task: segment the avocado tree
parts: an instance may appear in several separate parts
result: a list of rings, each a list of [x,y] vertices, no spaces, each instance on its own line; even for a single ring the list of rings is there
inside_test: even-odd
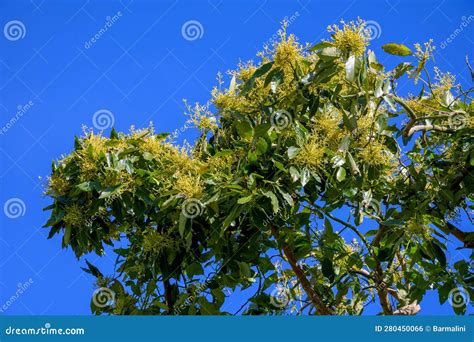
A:
[[[472,88],[466,90],[457,83],[453,75],[430,66],[434,48],[431,41],[413,48],[394,43],[384,44],[382,53],[396,55],[402,62],[388,71],[368,48],[369,37],[362,20],[329,27],[331,38],[313,46],[303,45],[282,29],[280,40],[259,53],[259,64],[243,63],[229,73],[229,81],[220,76],[209,105],[188,106],[189,121],[200,133],[193,145],[178,146],[169,134],[156,134],[152,127],[121,133],[112,130],[109,137],[86,130],[82,137],[76,137],[74,151],[53,164],[47,192],[54,202],[45,209],[51,210],[49,238],[61,233],[63,249],[70,246],[78,258],[113,250],[116,255],[115,271],[105,274],[86,259],[84,271],[95,277],[97,287],[90,304],[95,314],[201,315],[208,314],[275,314],[360,315],[368,305],[376,306],[381,314],[416,314],[422,307],[422,300],[429,290],[438,291],[440,304],[449,301],[457,314],[463,314],[474,295],[473,264],[467,258],[474,245],[473,218],[474,169]],[[411,81],[416,94],[398,94],[397,83]],[[242,306],[234,312],[227,312],[224,305],[238,297]],[[463,253],[449,253],[448,242],[456,248]]]

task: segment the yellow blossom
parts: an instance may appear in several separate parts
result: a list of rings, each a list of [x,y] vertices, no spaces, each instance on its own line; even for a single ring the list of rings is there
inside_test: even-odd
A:
[[[175,180],[173,188],[178,192],[185,195],[190,198],[196,198],[201,196],[203,189],[201,178],[195,175],[183,174],[179,173],[175,176]]]
[[[303,147],[294,158],[294,163],[297,165],[308,167],[309,169],[314,171],[318,171],[323,164],[325,159],[324,158],[325,153],[326,145],[324,141],[320,141],[317,137],[312,136],[304,145]]]
[[[168,248],[173,249],[176,244],[172,237],[165,233],[161,233],[154,229],[149,229],[144,237],[143,245],[144,251],[149,253],[158,254],[164,250]]]
[[[52,175],[48,180],[48,185],[47,192],[48,194],[52,194],[54,196],[62,196],[66,194],[69,189],[69,184],[68,180],[66,180],[64,176],[57,172],[52,174]]]
[[[83,224],[86,217],[82,207],[76,203],[69,205],[65,208],[65,215],[63,218],[64,223],[65,221],[65,226],[77,227],[81,227]]]
[[[345,55],[353,54],[357,56],[363,55],[367,46],[369,41],[367,33],[365,29],[365,22],[359,19],[356,23],[352,21],[348,23],[341,21],[342,28],[337,25],[333,25],[328,27],[328,31],[333,34],[332,38],[335,46],[337,48]]]

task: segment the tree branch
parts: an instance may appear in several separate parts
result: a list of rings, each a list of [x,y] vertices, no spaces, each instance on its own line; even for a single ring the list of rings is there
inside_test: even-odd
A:
[[[411,136],[415,133],[419,131],[432,131],[430,130],[448,133],[453,133],[457,130],[447,127],[438,125],[429,124],[425,124],[423,125],[408,126],[405,128],[408,128],[408,132],[406,134],[407,138]]]
[[[169,279],[165,279],[163,282],[164,286],[164,292],[166,304],[168,308],[168,313],[171,314],[174,308],[173,305],[171,290],[171,285]]]
[[[333,309],[326,306],[326,305],[321,298],[316,292],[301,268],[297,263],[297,261],[291,249],[287,244],[283,243],[281,246],[283,253],[288,261],[292,269],[314,306],[316,307],[318,314],[325,315],[334,315],[335,313]],[[273,225],[271,228],[272,234],[278,243],[278,231]]]
[[[379,298],[380,303],[382,307],[384,314],[391,315],[393,312],[388,296],[387,285],[384,280],[384,272],[380,262],[376,256],[374,255],[376,263],[376,270],[375,268],[376,275],[375,280],[377,285],[376,287]],[[386,226],[380,225],[377,233],[372,243],[372,247],[380,247],[380,242],[382,237],[386,230]]]

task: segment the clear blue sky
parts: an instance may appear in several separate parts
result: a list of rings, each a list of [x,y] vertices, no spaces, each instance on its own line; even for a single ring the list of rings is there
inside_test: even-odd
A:
[[[460,82],[469,84],[468,72],[464,63],[465,54],[469,52],[474,60],[474,16],[473,0],[403,1],[396,0],[360,1],[250,1],[246,0],[172,1],[82,1],[0,0],[0,142],[0,204],[2,209],[7,201],[14,199],[23,207],[22,215],[0,211],[0,307],[18,290],[18,283],[33,282],[3,314],[88,314],[93,279],[82,272],[71,250],[61,250],[59,237],[47,241],[47,231],[41,228],[49,215],[41,210],[51,202],[42,195],[45,179],[50,171],[51,161],[72,150],[73,136],[81,133],[81,125],[93,126],[94,112],[106,110],[113,114],[116,130],[125,131],[133,124],[140,128],[153,121],[157,130],[170,132],[181,127],[185,120],[182,100],[206,102],[214,85],[217,72],[234,68],[239,61],[254,58],[256,51],[276,33],[284,16],[293,19],[288,31],[296,34],[302,42],[312,42],[327,36],[326,27],[343,18],[347,21],[360,17],[371,22],[375,30],[372,48],[379,51],[382,44],[395,41],[409,45],[432,38],[438,46],[457,30],[465,19],[470,22],[453,40],[435,52],[437,62],[442,69],[457,74]],[[437,294],[430,294],[423,303],[422,314],[453,314],[450,306],[439,307]],[[113,262],[113,254],[99,259],[93,255],[87,259],[107,269]],[[469,258],[469,251],[457,251],[450,247],[448,256],[453,259]],[[199,34],[193,37],[192,27],[183,37],[182,26],[193,19]],[[397,57],[390,57],[378,52],[379,60],[392,66],[399,62]],[[23,109],[14,125],[5,126],[16,114],[20,105]],[[101,32],[107,22],[114,22]],[[409,91],[406,85],[401,84],[403,91]],[[97,35],[96,43],[89,41]]]

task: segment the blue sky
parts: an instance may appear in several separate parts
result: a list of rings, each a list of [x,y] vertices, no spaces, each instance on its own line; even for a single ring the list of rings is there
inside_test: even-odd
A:
[[[393,66],[400,62],[398,57],[383,55],[379,46],[389,42],[402,42],[408,45],[433,38],[438,48],[434,54],[441,69],[455,73],[462,84],[469,84],[469,75],[464,60],[466,53],[474,54],[474,11],[472,0],[404,1],[394,0],[354,1],[236,1],[207,0],[201,1],[87,1],[0,0],[0,103],[0,204],[19,202],[20,213],[0,211],[0,306],[17,292],[18,286],[31,280],[31,284],[2,314],[90,314],[89,302],[93,289],[93,279],[82,272],[71,250],[61,250],[59,238],[46,240],[47,231],[41,228],[49,215],[41,210],[51,202],[42,195],[46,177],[50,171],[51,161],[72,150],[74,135],[81,134],[81,125],[94,126],[94,113],[97,127],[112,120],[117,131],[127,131],[132,124],[143,128],[152,120],[157,131],[171,132],[182,127],[186,119],[182,100],[206,102],[216,81],[216,74],[234,68],[239,61],[253,58],[264,42],[268,42],[280,27],[280,21],[286,17],[291,21],[288,31],[296,34],[302,42],[313,42],[328,36],[325,28],[343,18],[347,21],[360,17],[371,22],[375,34],[371,46],[383,63]],[[427,296],[423,304],[423,314],[453,314],[450,306],[439,307],[437,294]],[[94,256],[87,259],[103,267],[110,267],[114,259],[111,254],[100,259]],[[469,252],[449,249],[450,258],[469,258]],[[411,88],[402,82],[401,89],[406,93]],[[13,125],[8,124],[13,117],[18,118]],[[186,138],[188,133],[183,133],[178,140]]]

